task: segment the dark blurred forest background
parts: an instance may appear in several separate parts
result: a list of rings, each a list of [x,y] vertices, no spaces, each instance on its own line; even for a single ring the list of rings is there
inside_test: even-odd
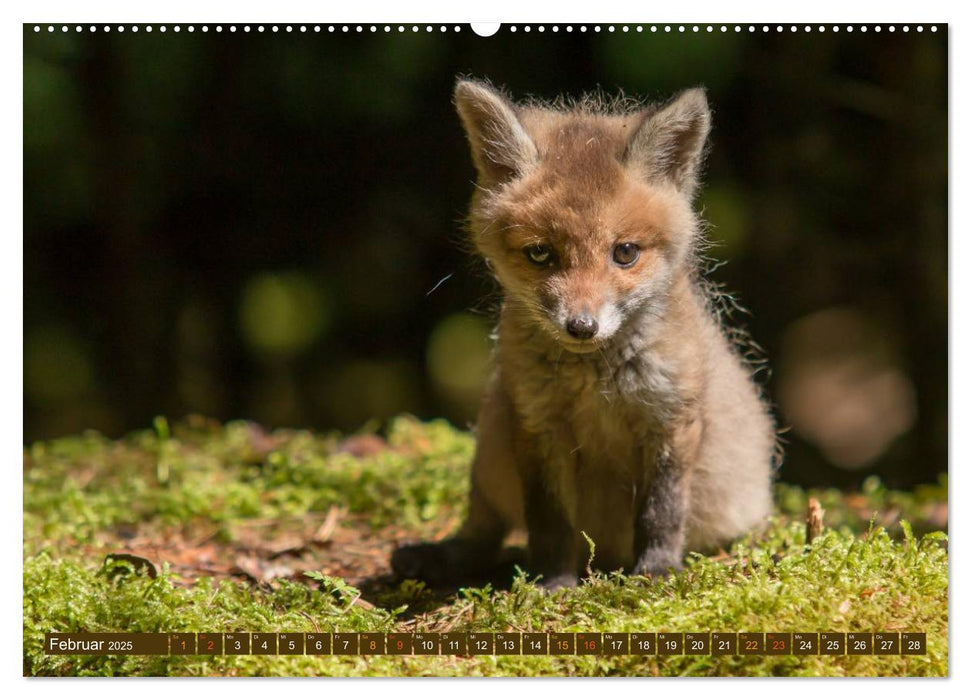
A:
[[[412,31],[284,31],[160,31],[36,32],[24,28],[24,442],[95,428],[113,437],[151,424],[153,416],[199,414],[320,430],[373,428],[401,411],[467,426],[473,420],[487,364],[497,293],[483,267],[468,256],[460,229],[475,175],[450,95],[457,74],[485,77],[519,95],[551,97],[601,88],[656,100],[698,83],[708,88],[715,119],[700,206],[710,224],[710,257],[727,262],[711,273],[751,314],[735,314],[765,351],[770,370],[759,373],[788,433],[781,478],[809,485],[853,486],[873,473],[897,488],[934,480],[947,469],[948,409],[948,30],[794,32],[671,32],[533,28],[478,38],[469,27]]]

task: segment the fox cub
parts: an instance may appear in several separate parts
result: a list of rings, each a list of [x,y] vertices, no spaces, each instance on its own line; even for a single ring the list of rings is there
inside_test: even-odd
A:
[[[497,365],[479,414],[468,518],[451,539],[402,547],[391,556],[396,574],[440,583],[476,576],[493,567],[507,533],[526,528],[530,571],[549,590],[577,584],[590,556],[584,534],[595,542],[595,568],[659,576],[680,568],[685,550],[701,550],[723,543],[758,525],[771,510],[770,484],[775,443],[774,424],[747,367],[724,332],[703,285],[696,254],[701,226],[692,206],[711,118],[704,90],[691,88],[663,106],[631,106],[589,98],[573,103],[515,103],[486,83],[461,79],[455,89],[455,103],[470,144],[478,179],[468,222],[473,242],[502,286],[503,300],[498,326]]]

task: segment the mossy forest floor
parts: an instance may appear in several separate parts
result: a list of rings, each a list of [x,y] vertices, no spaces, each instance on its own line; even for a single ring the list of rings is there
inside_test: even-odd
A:
[[[777,488],[778,515],[766,529],[713,556],[691,556],[685,571],[665,581],[598,573],[578,588],[546,595],[513,566],[482,587],[442,590],[389,577],[388,556],[397,542],[444,536],[461,521],[474,438],[441,422],[422,423],[404,416],[391,423],[385,437],[364,434],[345,438],[302,431],[268,431],[249,423],[218,424],[198,418],[173,426],[160,418],[154,428],[115,442],[94,433],[34,444],[24,450],[24,675],[298,676],[313,675],[577,676],[760,675],[845,676],[947,676],[948,672],[947,482],[905,493],[889,491],[871,479],[861,493],[807,492],[781,484]],[[647,632],[746,631],[926,631],[928,654],[921,656],[53,656],[43,654],[44,633],[55,632],[574,631]],[[804,520],[808,496],[818,497],[826,511],[824,533],[807,548]]]

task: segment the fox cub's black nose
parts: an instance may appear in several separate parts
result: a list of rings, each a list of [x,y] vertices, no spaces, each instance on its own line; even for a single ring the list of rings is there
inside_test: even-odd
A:
[[[569,334],[573,337],[582,340],[589,339],[596,335],[598,329],[598,325],[596,320],[590,316],[586,315],[570,319],[566,324],[566,328]]]

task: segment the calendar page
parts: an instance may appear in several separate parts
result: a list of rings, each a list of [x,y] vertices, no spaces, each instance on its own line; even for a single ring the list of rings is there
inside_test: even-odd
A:
[[[24,676],[622,676],[948,676],[949,32],[948,23],[548,23],[386,22],[38,23],[23,24],[23,662]]]

